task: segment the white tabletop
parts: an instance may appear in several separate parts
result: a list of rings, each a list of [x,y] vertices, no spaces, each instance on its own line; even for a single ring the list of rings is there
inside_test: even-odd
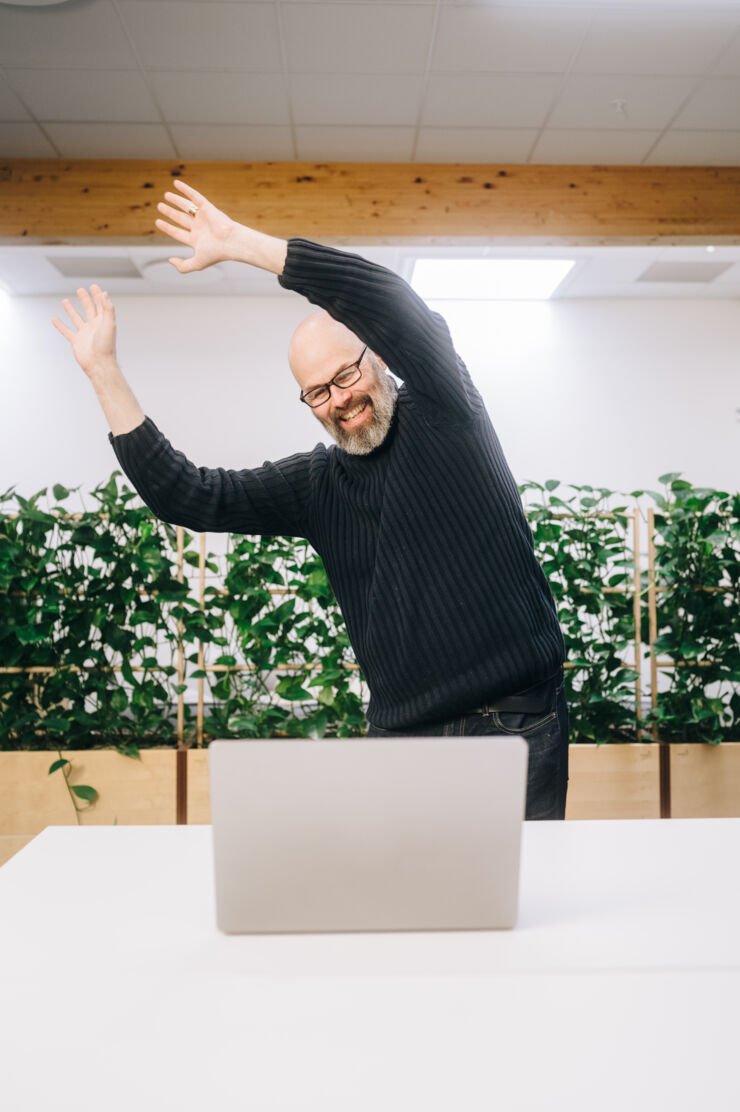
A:
[[[223,936],[215,929],[209,827],[135,827],[49,828],[0,870],[0,1105],[9,1112],[43,1109],[272,1110],[319,1109],[323,1112],[562,1109],[566,1110],[740,1108],[740,1086],[735,1069],[740,981],[740,819],[524,824],[519,926],[513,931],[291,936]]]

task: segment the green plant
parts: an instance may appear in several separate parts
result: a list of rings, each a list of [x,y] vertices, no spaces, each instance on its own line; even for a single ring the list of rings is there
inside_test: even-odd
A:
[[[359,678],[343,620],[321,561],[305,540],[266,536],[232,538],[225,559],[223,588],[207,587],[205,609],[212,627],[221,631],[210,642],[221,650],[212,662],[224,671],[207,673],[212,700],[205,727],[212,736],[269,736],[276,733],[304,736],[357,735],[364,733],[365,723]],[[249,662],[240,668],[239,661]]]
[[[519,487],[525,497],[526,513],[533,532],[536,552],[553,593],[565,642],[568,667],[565,674],[572,742],[631,741],[637,739],[638,725],[635,702],[633,590],[634,560],[629,533],[633,517],[625,505],[614,505],[615,491],[587,486],[565,486],[555,479],[542,484],[530,482]]]
[[[64,507],[72,493],[59,485],[26,499],[8,490],[0,499],[0,748],[57,750],[52,770],[69,777],[62,750],[107,745],[134,757],[140,745],[176,744],[175,709],[194,679],[206,685],[203,738],[284,734],[353,736],[364,733],[363,684],[323,565],[305,540],[276,537],[230,537],[225,555],[205,554],[209,583],[202,597],[195,581],[200,562],[189,533],[184,533],[184,574],[178,575],[176,530],[156,520],[115,474],[91,493],[95,506],[75,515]],[[665,492],[648,492],[657,504],[656,521],[659,635],[656,648],[676,665],[664,671],[657,709],[646,721],[668,740],[740,740],[740,496],[695,487],[673,474],[662,477]],[[567,649],[566,679],[574,741],[628,741],[640,737],[635,698],[634,559],[631,536],[632,512],[613,491],[549,481],[522,485],[537,554],[556,600]],[[641,600],[643,654],[648,639],[647,576],[643,558]],[[193,743],[197,736],[192,706],[184,704],[184,741]],[[186,659],[183,683],[179,682],[176,653],[182,644]],[[76,799],[91,803],[89,784]]]
[[[655,515],[655,550],[658,632],[655,648],[661,659],[667,657],[672,664],[662,670],[656,708],[649,714],[663,740],[718,743],[723,740],[740,740],[740,519],[740,495],[694,486],[674,472],[660,477],[664,492],[649,491],[659,508]]]
[[[0,516],[0,588],[4,604],[0,619],[0,658],[6,671],[0,699],[0,748],[82,748],[109,744],[134,755],[138,745],[171,742],[174,730],[163,709],[173,697],[174,655],[177,639],[177,623],[198,608],[178,580],[168,551],[174,541],[174,529],[155,520],[127,488],[119,488],[116,474],[91,493],[98,507],[74,516],[62,506],[72,493],[58,484],[53,489],[54,506],[45,510],[41,505],[45,490],[28,499],[15,494],[16,513]]]

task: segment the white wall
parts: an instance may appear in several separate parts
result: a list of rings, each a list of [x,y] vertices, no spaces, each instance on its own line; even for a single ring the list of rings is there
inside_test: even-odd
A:
[[[740,306],[737,301],[684,301],[569,301],[444,308],[460,350],[481,389],[517,479],[555,479],[625,490],[653,486],[664,471],[681,471],[694,483],[740,489],[740,425],[734,412],[740,405]],[[200,465],[250,466],[310,447],[324,434],[314,417],[297,400],[297,388],[287,369],[286,353],[289,334],[310,307],[300,297],[279,290],[275,297],[117,297],[120,359],[144,408],[174,443]],[[25,495],[55,482],[88,487],[107,477],[116,465],[94,394],[49,318],[60,309],[54,298],[14,298],[0,321],[0,491],[13,484]]]

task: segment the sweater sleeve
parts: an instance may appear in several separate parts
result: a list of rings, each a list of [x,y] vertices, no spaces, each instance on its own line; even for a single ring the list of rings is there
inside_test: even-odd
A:
[[[360,256],[300,239],[290,239],[284,271],[278,278],[282,286],[300,293],[344,324],[385,361],[391,371],[404,381],[410,395],[432,421],[467,421],[483,408],[483,403],[464,364],[455,351],[447,324],[439,314],[432,311],[399,275]]]
[[[310,467],[310,455],[300,454],[250,470],[236,470],[198,468],[170,444],[149,417],[132,432],[109,438],[120,465],[147,506],[163,521],[200,531],[306,536],[305,525],[308,514]]]

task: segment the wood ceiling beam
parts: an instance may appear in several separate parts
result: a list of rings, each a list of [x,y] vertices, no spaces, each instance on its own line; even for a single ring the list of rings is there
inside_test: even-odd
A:
[[[157,203],[176,176],[191,183],[234,218],[277,236],[302,236],[337,242],[429,242],[520,239],[583,242],[719,240],[740,242],[740,167],[533,166],[529,165],[265,162],[76,161],[62,160],[3,160],[0,164],[0,239],[5,242],[81,243],[100,242],[165,242],[153,226]]]

